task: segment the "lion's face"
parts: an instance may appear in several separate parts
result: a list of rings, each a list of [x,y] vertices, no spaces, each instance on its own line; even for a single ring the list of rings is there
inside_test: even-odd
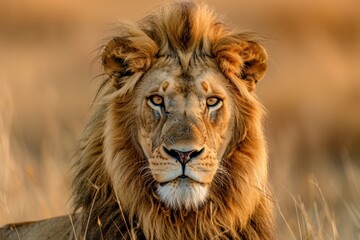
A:
[[[229,81],[217,70],[199,66],[184,74],[179,65],[166,68],[155,67],[145,74],[138,92],[139,104],[138,113],[141,117],[139,124],[138,140],[147,158],[152,177],[157,183],[157,193],[161,201],[169,207],[174,209],[183,208],[196,208],[205,201],[211,184],[220,167],[220,163],[230,139],[233,123],[231,111],[232,103],[227,88]]]

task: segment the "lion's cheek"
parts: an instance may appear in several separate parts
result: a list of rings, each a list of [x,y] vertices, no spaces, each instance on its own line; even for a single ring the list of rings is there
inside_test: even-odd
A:
[[[138,130],[138,141],[146,157],[149,158],[151,154],[151,137],[149,133],[143,128],[141,128],[139,132]]]
[[[143,106],[142,109],[143,110],[141,114],[141,128],[143,128],[146,132],[150,133],[150,132],[154,131],[160,120],[160,115],[157,111],[147,108],[149,107]]]
[[[218,167],[218,162],[219,162],[216,157],[212,157],[208,156],[208,157],[203,158],[193,162],[190,162],[187,166],[186,171],[185,169],[185,174],[192,178],[193,180],[206,184],[210,184],[212,181],[219,166]]]
[[[233,121],[230,110],[229,112],[226,105],[225,105],[223,110],[219,112],[216,122],[212,123],[213,135],[214,149],[216,149],[216,154],[219,160],[222,158],[227,146],[230,142],[231,136],[233,133]]]
[[[168,159],[166,159],[160,156],[156,156],[153,158],[151,158],[147,161],[149,161],[149,167],[151,171],[151,173],[155,181],[161,183],[169,181],[181,175],[182,173],[181,167],[180,164],[175,162]]]

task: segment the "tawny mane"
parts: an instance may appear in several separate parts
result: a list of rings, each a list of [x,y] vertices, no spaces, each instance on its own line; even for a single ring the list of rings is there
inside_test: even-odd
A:
[[[188,239],[274,239],[274,233],[271,209],[272,204],[267,189],[267,156],[262,127],[263,110],[253,92],[256,82],[262,78],[266,70],[267,55],[264,50],[255,40],[252,35],[234,32],[217,19],[213,13],[204,5],[191,2],[177,2],[160,9],[137,24],[120,24],[115,35],[104,48],[102,59],[105,73],[108,77],[104,82],[94,105],[94,113],[84,131],[74,166],[75,176],[73,183],[75,210],[79,212],[79,217],[76,223],[79,235],[95,239]],[[137,139],[136,116],[135,111],[137,103],[133,96],[137,86],[142,77],[158,59],[176,59],[185,71],[192,66],[194,59],[210,59],[216,63],[216,68],[224,74],[231,83],[235,105],[233,111],[236,121],[236,131],[231,133],[232,137],[223,162],[224,173],[218,173],[221,180],[213,184],[208,201],[199,209],[195,211],[172,210],[165,207],[159,200],[153,189],[149,175],[146,171],[146,160]],[[113,159],[120,154],[121,171],[116,173],[111,172],[105,159]],[[108,144],[106,138],[111,135],[117,144]],[[109,127],[109,119],[117,124]]]

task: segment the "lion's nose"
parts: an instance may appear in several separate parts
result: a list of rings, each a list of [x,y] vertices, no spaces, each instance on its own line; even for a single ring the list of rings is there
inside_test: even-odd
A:
[[[164,151],[169,155],[179,161],[182,165],[186,165],[190,160],[202,154],[204,150],[204,148],[203,148],[200,150],[194,150],[183,152],[185,151],[181,151],[174,149],[170,149],[170,150],[165,147],[164,146]]]

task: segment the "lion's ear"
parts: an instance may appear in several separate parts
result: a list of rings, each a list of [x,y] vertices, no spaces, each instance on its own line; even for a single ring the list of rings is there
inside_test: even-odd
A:
[[[217,45],[216,54],[219,64],[220,68],[224,73],[226,75],[231,78],[236,77],[242,79],[247,84],[249,91],[253,91],[257,82],[261,80],[264,76],[267,68],[267,54],[264,48],[256,42],[252,41],[241,40],[233,41],[237,38],[230,38],[222,41],[221,46]]]
[[[119,88],[121,87],[123,78],[131,76],[137,73],[144,73],[150,68],[153,57],[157,54],[158,48],[154,41],[149,38],[144,32],[140,31],[130,31],[124,36],[114,38],[107,43],[103,51],[102,56],[102,63],[105,73],[106,74],[113,78],[115,86],[117,83]]]
[[[267,68],[267,58],[268,60],[267,54],[265,50],[262,46],[257,43],[253,42],[248,42],[248,45],[240,54],[244,62],[243,65],[241,72],[241,79],[248,81],[250,90],[252,90],[255,88],[255,84],[263,78],[266,72]]]

